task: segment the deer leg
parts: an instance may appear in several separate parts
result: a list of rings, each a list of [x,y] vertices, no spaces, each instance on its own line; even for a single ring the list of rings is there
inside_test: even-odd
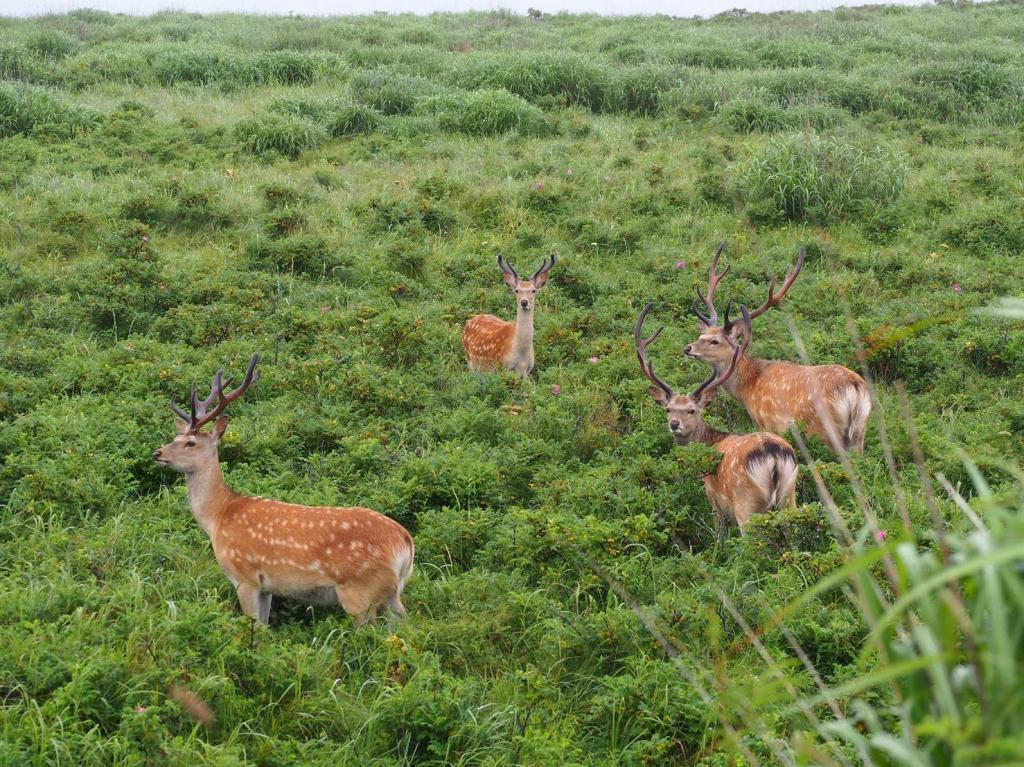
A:
[[[371,623],[377,618],[375,614],[368,614],[372,605],[370,600],[356,589],[344,589],[340,586],[335,586],[339,603],[348,614],[352,616],[354,628],[359,628],[368,618]]]
[[[272,598],[272,594],[262,591],[255,584],[241,583],[236,588],[240,606],[243,613],[257,619],[263,623],[268,625]]]

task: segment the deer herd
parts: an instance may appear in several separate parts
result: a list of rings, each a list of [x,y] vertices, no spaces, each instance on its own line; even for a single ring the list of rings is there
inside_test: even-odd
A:
[[[656,374],[647,352],[665,328],[643,338],[643,326],[654,305],[645,304],[634,327],[636,353],[652,399],[666,411],[668,430],[676,444],[705,443],[722,455],[715,470],[703,478],[706,493],[718,523],[719,538],[732,521],[743,531],[751,516],[794,505],[798,466],[793,448],[778,434],[796,426],[822,438],[833,452],[862,451],[871,402],[868,386],[858,374],[840,365],[810,366],[749,356],[753,321],[784,299],[804,266],[803,250],[777,293],[774,276],[769,280],[767,301],[752,311],[739,305],[739,318],[730,319],[730,303],[720,321],[714,302],[716,290],[729,269],[717,272],[724,243],[712,259],[706,295],[699,289],[692,309],[698,321],[699,336],[682,350],[687,357],[704,362],[711,369],[707,378],[689,394],[679,394]],[[189,504],[198,523],[210,539],[219,566],[235,588],[242,612],[267,624],[274,594],[313,604],[341,605],[357,626],[389,609],[398,618],[405,614],[400,597],[413,568],[414,542],[408,531],[392,518],[363,507],[312,507],[238,494],[225,485],[218,457],[218,443],[229,423],[223,412],[258,379],[258,355],[254,354],[239,388],[224,391],[231,381],[217,371],[208,398],[199,400],[193,385],[188,413],[172,402],[178,436],[152,454],[155,461],[185,474]],[[511,323],[489,314],[474,315],[465,325],[462,340],[470,371],[493,370],[500,365],[526,381],[534,365],[534,316],[538,291],[546,284],[557,257],[548,259],[525,281],[501,255],[497,258],[505,283],[516,295],[516,321]],[[703,415],[720,387],[741,403],[761,431],[744,434],[719,432],[706,422]]]

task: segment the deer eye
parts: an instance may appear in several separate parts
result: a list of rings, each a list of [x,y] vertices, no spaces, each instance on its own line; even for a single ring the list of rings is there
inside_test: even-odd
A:
[[[191,441],[186,442],[186,447],[194,447],[197,443],[193,440],[189,440]]]
[[[719,343],[720,342],[716,339],[713,339],[708,342],[712,345],[718,345]]]
[[[693,408],[692,408],[687,411],[690,414],[695,414],[696,412],[697,411]]]

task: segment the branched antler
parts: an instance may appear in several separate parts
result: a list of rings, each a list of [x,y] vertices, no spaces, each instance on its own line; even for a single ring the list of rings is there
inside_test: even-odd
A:
[[[759,317],[782,300],[792,286],[803,267],[805,259],[805,250],[801,247],[795,268],[792,272],[788,272],[779,293],[774,293],[774,288],[776,283],[776,279],[774,275],[770,278],[768,293],[768,299],[761,306],[750,313],[751,319]]]
[[[664,329],[663,325],[649,337],[645,339],[641,336],[643,325],[648,315],[655,305],[649,301],[644,307],[639,316],[636,324],[634,333],[638,359],[642,370],[646,378],[664,392],[669,399],[674,397],[675,393],[671,387],[657,376],[654,372],[652,364],[647,357],[647,347],[657,339]]]
[[[722,242],[718,248],[710,266],[707,294],[702,294],[699,287],[694,286],[698,297],[709,313],[705,317],[699,309],[699,305],[695,300],[693,309],[696,315],[708,326],[713,326],[717,324],[718,315],[713,303],[714,294],[720,281],[730,269],[731,265],[726,267],[720,274],[716,274],[717,264],[726,247],[726,243]]]
[[[188,433],[196,433],[205,425],[216,419],[233,401],[241,396],[259,377],[256,368],[259,358],[258,353],[254,353],[248,366],[246,374],[240,386],[231,392],[225,392],[224,387],[232,382],[232,378],[223,379],[223,371],[218,370],[213,379],[210,395],[206,399],[198,400],[194,383],[192,387],[190,402],[190,412],[186,413],[177,406],[173,397],[171,399],[171,408],[180,418],[188,423]],[[216,403],[214,409],[210,412],[210,407]]]

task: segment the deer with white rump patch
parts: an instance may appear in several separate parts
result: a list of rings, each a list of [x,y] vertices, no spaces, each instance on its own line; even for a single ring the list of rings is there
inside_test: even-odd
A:
[[[471,371],[493,370],[499,364],[526,380],[535,363],[533,342],[534,332],[533,320],[537,292],[546,284],[549,270],[556,264],[556,256],[552,255],[528,280],[522,280],[511,265],[499,254],[497,261],[502,271],[505,284],[517,294],[517,316],[515,322],[508,322],[489,314],[476,315],[467,321],[463,333],[462,340]]]
[[[725,390],[744,405],[751,418],[761,428],[780,434],[797,421],[803,422],[807,432],[822,437],[834,452],[863,450],[867,421],[871,408],[870,390],[861,376],[846,367],[834,364],[813,366],[755,358],[742,354],[738,362],[736,373],[725,383]],[[729,268],[717,274],[718,261],[726,246],[723,242],[712,260],[706,296],[697,288],[693,310],[699,321],[700,337],[683,349],[686,356],[706,362],[717,372],[731,364],[734,335],[741,330],[738,323],[728,321],[728,310],[721,326],[713,301],[715,290]],[[782,301],[804,266],[805,254],[801,248],[794,271],[787,274],[780,291],[776,293],[774,275],[769,281],[767,301],[749,314],[754,320]]]
[[[218,443],[229,421],[220,415],[257,380],[258,355],[253,355],[241,386],[227,393],[221,370],[214,377],[209,397],[199,401],[193,384],[190,410],[187,414],[171,400],[178,433],[173,441],[153,453],[155,461],[185,474],[190,506],[196,519],[211,541],[217,562],[236,590],[242,612],[268,624],[273,594],[314,604],[341,605],[358,626],[367,618],[372,621],[385,604],[400,618],[405,612],[400,597],[413,569],[414,543],[408,531],[397,522],[377,512],[361,507],[312,507],[237,494],[225,485],[218,458]],[[201,427],[213,422],[212,430],[204,432]]]
[[[749,342],[751,329],[749,312],[742,306],[744,337],[741,343],[730,336],[727,342],[733,350],[731,364],[721,372],[714,372],[690,394],[678,394],[656,374],[647,356],[647,348],[662,334],[663,326],[645,340],[642,336],[643,325],[654,304],[648,303],[640,313],[634,332],[638,360],[645,376],[653,385],[648,389],[656,402],[666,410],[669,430],[676,443],[682,445],[700,442],[710,445],[723,456],[714,472],[704,477],[706,493],[718,520],[718,534],[721,539],[726,522],[735,521],[742,532],[752,515],[795,505],[795,487],[798,469],[794,452],[788,443],[776,435],[765,432],[735,434],[717,431],[704,420],[702,413],[714,398],[716,392],[732,375]]]

